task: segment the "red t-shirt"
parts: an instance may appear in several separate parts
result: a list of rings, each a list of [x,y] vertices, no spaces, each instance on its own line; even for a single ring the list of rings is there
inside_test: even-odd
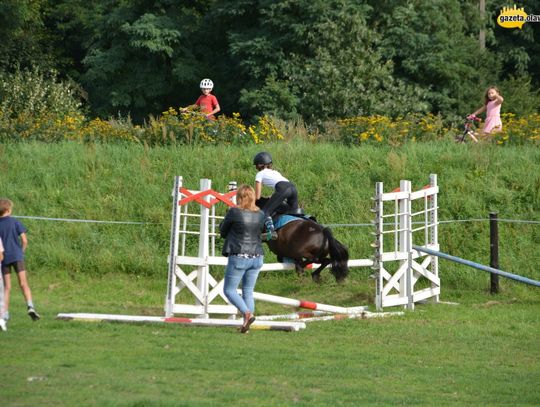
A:
[[[212,94],[207,94],[209,95],[202,95],[196,100],[195,104],[201,107],[206,114],[211,113],[215,108],[218,104],[217,98]]]

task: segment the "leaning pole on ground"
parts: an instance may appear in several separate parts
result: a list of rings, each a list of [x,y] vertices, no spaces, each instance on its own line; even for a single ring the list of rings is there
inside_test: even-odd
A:
[[[413,246],[414,249],[423,252],[461,264],[471,267],[475,269],[485,271],[491,273],[526,284],[538,287],[540,287],[540,281],[535,280],[498,269],[480,264],[475,262],[464,259],[445,253],[427,248],[418,246]]]

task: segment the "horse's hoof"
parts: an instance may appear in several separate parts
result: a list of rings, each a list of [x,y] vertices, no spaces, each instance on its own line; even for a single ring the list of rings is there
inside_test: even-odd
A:
[[[312,274],[312,280],[316,283],[321,283],[321,279],[319,274]]]

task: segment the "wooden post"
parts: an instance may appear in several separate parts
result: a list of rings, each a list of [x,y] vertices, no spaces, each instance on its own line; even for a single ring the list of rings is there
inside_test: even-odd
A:
[[[497,213],[493,212],[489,214],[490,220],[490,265],[492,268],[499,269],[498,244],[498,230]],[[490,272],[490,290],[491,294],[495,294],[499,293],[499,275]]]
[[[479,44],[481,51],[485,50],[485,35],[486,37],[485,28],[485,0],[479,0],[480,22],[481,26],[479,32]]]

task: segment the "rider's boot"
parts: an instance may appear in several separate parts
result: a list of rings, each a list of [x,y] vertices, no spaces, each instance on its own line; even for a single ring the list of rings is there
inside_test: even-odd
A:
[[[276,240],[277,238],[277,234],[275,231],[275,229],[272,218],[269,215],[265,220],[265,224],[264,224],[266,232],[261,237],[263,241]]]

